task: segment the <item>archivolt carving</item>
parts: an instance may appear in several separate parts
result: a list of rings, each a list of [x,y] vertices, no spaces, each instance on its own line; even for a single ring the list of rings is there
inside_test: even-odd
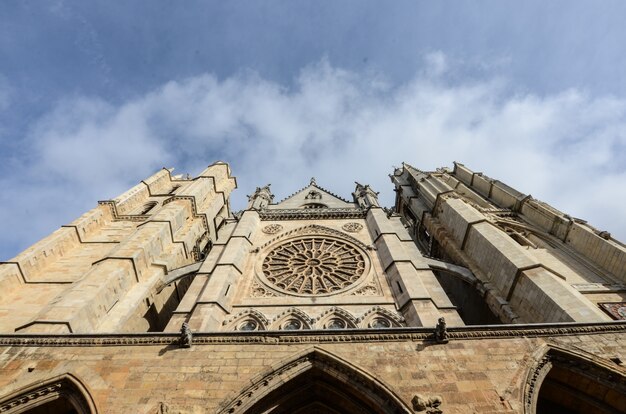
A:
[[[410,414],[412,412],[391,389],[376,378],[346,361],[322,349],[314,348],[300,353],[280,364],[275,365],[270,370],[251,379],[251,385],[247,386],[242,392],[223,404],[219,414],[226,414],[243,413],[257,409],[262,409],[264,397],[292,381],[304,378],[311,372],[316,372],[318,377],[327,378],[328,383],[340,387],[341,394],[350,400],[357,401],[362,407],[371,409],[378,413]],[[296,400],[305,396],[296,395]],[[298,408],[293,406],[284,409]]]
[[[247,319],[253,320],[258,324],[258,328],[254,330],[266,330],[269,325],[268,319],[261,313],[254,309],[247,309],[243,311],[228,319],[223,322],[223,325],[231,329],[235,328],[238,323],[242,322]]]
[[[3,398],[0,398],[0,412],[8,414],[15,413],[21,413],[51,402],[60,398],[63,398],[70,402],[78,414],[97,414],[97,410],[93,400],[87,390],[80,382],[77,378],[70,374],[66,374],[56,377],[44,382],[38,382],[34,385],[23,388],[14,392]]]
[[[374,306],[362,315],[358,320],[362,328],[369,328],[372,321],[378,317],[384,318],[390,322],[390,327],[399,327],[404,326],[405,322],[404,318],[398,314],[387,309],[383,308],[379,306]]]
[[[311,236],[288,241],[277,246],[266,255],[262,264],[262,272],[266,279],[272,286],[285,293],[301,295],[322,295],[336,293],[350,287],[362,279],[366,272],[366,259],[363,253],[353,245],[345,241],[328,238]]]
[[[322,329],[326,328],[326,324],[330,321],[334,319],[338,319],[344,321],[346,324],[345,328],[356,328],[358,325],[358,321],[352,314],[341,308],[335,307],[334,306],[324,312],[316,319],[317,323],[316,325],[318,329]]]
[[[580,349],[572,349],[563,345],[555,345],[551,344],[545,346],[537,351],[534,356],[535,363],[529,370],[524,387],[524,414],[534,414],[536,411],[539,394],[542,383],[554,365],[565,367],[569,370],[590,378],[606,386],[611,389],[615,389],[618,395],[626,395],[626,372],[608,361]]]
[[[272,322],[272,328],[277,330],[281,328],[282,323],[286,321],[291,318],[297,319],[301,321],[303,325],[303,329],[312,329],[314,325],[315,320],[308,315],[302,311],[296,308],[290,308],[275,317]]]

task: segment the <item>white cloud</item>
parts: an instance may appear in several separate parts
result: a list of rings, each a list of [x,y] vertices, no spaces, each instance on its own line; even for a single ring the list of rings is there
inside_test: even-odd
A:
[[[271,82],[249,72],[220,81],[210,74],[170,83],[138,99],[116,106],[95,99],[83,98],[64,102],[36,123],[24,144],[28,156],[12,177],[0,179],[4,191],[0,214],[10,228],[2,234],[2,244],[14,249],[22,248],[94,205],[97,199],[111,198],[163,166],[175,166],[178,171],[196,173],[218,158],[230,162],[240,187],[234,196],[234,209],[244,208],[244,198],[256,186],[269,183],[279,199],[304,186],[313,175],[320,184],[349,199],[355,180],[373,185],[385,205],[393,204],[393,192],[387,175],[404,160],[423,170],[450,165],[455,160],[556,206],[626,240],[626,219],[622,207],[626,202],[624,183],[626,179],[626,100],[613,97],[592,97],[574,89],[546,97],[529,94],[511,95],[503,81],[471,81],[448,84],[431,73],[417,76],[409,83],[392,87],[378,76],[349,73],[323,61],[304,69],[291,87]],[[439,74],[446,69],[447,58],[442,54],[430,58]],[[53,209],[26,208],[51,205]]]

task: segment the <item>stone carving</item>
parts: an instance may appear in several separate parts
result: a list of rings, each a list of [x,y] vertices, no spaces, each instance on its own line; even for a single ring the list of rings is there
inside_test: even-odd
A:
[[[284,232],[265,243],[259,247],[264,248],[281,239],[284,239],[298,235],[313,235],[317,236],[324,235],[335,237],[346,240],[354,244],[363,249],[372,250],[372,246],[366,245],[357,239],[338,230],[315,224],[311,224]],[[373,250],[375,250],[374,246]]]
[[[27,336],[16,334],[5,334],[0,336],[0,346],[43,347],[76,347],[170,345],[179,344],[179,333],[153,335],[152,333],[114,334],[94,334],[77,337],[71,334],[52,336]],[[626,324],[608,322],[600,324],[572,325],[568,323],[525,326],[495,325],[473,329],[453,330],[448,332],[448,339],[507,338],[542,337],[551,338],[562,336],[599,334],[617,334],[622,335],[626,333]],[[279,343],[310,343],[314,344],[325,343],[342,343],[353,342],[357,343],[377,341],[413,341],[432,340],[433,336],[432,328],[406,328],[401,332],[378,331],[349,333],[342,333],[338,335],[321,335],[309,332],[288,333],[272,332],[271,336]],[[266,343],[269,339],[263,334],[242,337],[228,333],[220,335],[196,333],[193,339],[193,345],[256,343]],[[239,315],[222,324],[226,325],[241,315]]]
[[[251,297],[259,298],[270,297],[274,297],[278,296],[278,295],[260,285],[258,282],[254,281],[251,288],[251,294],[250,292]]]
[[[280,232],[283,228],[283,226],[279,224],[271,224],[262,228],[262,231],[267,234],[274,234]]]
[[[342,228],[344,231],[351,232],[355,233],[361,231],[363,228],[362,224],[354,222],[350,222],[343,225]]]
[[[251,321],[257,324],[256,325],[255,330],[266,330],[270,323],[268,319],[263,314],[258,311],[254,309],[250,308],[245,310],[230,318],[222,323],[224,326],[228,325],[232,328],[238,328],[241,322]]]
[[[182,348],[191,348],[193,339],[191,330],[186,322],[183,322],[181,328],[179,342],[179,346]]]
[[[418,394],[413,397],[412,401],[413,409],[418,412],[424,412],[428,414],[441,414],[442,410],[438,408],[442,404],[442,400],[440,396],[423,396]]]
[[[351,293],[351,295],[362,296],[380,296],[381,294],[376,283],[373,281],[362,287]]]
[[[322,194],[318,191],[314,190],[311,190],[305,197],[305,199],[314,199],[312,200],[320,199],[322,198]]]
[[[437,343],[447,343],[449,340],[446,325],[445,319],[444,317],[440,317],[436,326],[434,335]]]
[[[373,326],[376,320],[381,319],[389,321],[389,325],[383,327],[399,327],[405,325],[405,320],[400,314],[396,313],[384,308],[377,305],[371,308],[367,311],[359,318],[358,317],[358,321],[362,328],[379,327],[383,326]]]
[[[304,219],[308,220],[325,219],[364,219],[366,215],[366,210],[359,208],[328,208],[318,209],[314,208],[308,209],[297,208],[295,209],[266,209],[259,211],[260,220],[277,220],[297,220]]]
[[[334,293],[350,287],[364,275],[366,262],[362,254],[355,246],[347,242],[323,237],[310,236],[286,242],[274,248],[265,258],[262,265],[263,274],[272,285],[282,291],[287,293],[303,295],[314,295]]]

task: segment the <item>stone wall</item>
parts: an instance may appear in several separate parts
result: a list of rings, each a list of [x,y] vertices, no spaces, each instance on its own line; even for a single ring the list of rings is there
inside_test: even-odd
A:
[[[546,327],[503,327],[479,330],[459,327],[449,331],[449,342],[440,344],[432,341],[432,333],[424,329],[370,330],[331,332],[259,332],[228,334],[197,334],[191,348],[179,348],[177,335],[59,336],[0,336],[0,412],[11,392],[35,384],[45,384],[48,379],[68,373],[80,382],[93,401],[98,413],[160,413],[161,405],[170,413],[213,413],[230,407],[237,413],[263,394],[263,386],[253,387],[259,381],[268,384],[297,358],[313,353],[324,355],[340,370],[342,365],[385,387],[409,409],[414,396],[440,396],[443,402],[440,408],[446,413],[524,413],[526,394],[533,385],[533,375],[550,347],[569,350],[609,367],[616,376],[616,385],[626,379],[626,368],[611,360],[626,360],[626,324],[601,324],[597,325],[566,325]],[[626,396],[606,396],[611,404],[626,404]],[[255,391],[248,397],[239,394],[252,386]]]

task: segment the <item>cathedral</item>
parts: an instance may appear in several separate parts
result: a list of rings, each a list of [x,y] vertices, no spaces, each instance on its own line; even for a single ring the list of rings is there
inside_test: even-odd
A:
[[[313,178],[282,201],[275,198],[270,185],[257,187],[244,210],[232,212],[229,199],[238,184],[227,163],[215,162],[195,177],[176,175],[169,169],[161,170],[113,200],[100,201],[97,206],[0,266],[0,413],[58,414],[135,413],[145,414],[230,413],[278,414],[507,413],[626,413],[626,245],[600,229],[459,163],[430,172],[405,164],[388,175],[396,193],[395,206],[380,206],[375,188],[357,182],[353,194],[334,194]]]

